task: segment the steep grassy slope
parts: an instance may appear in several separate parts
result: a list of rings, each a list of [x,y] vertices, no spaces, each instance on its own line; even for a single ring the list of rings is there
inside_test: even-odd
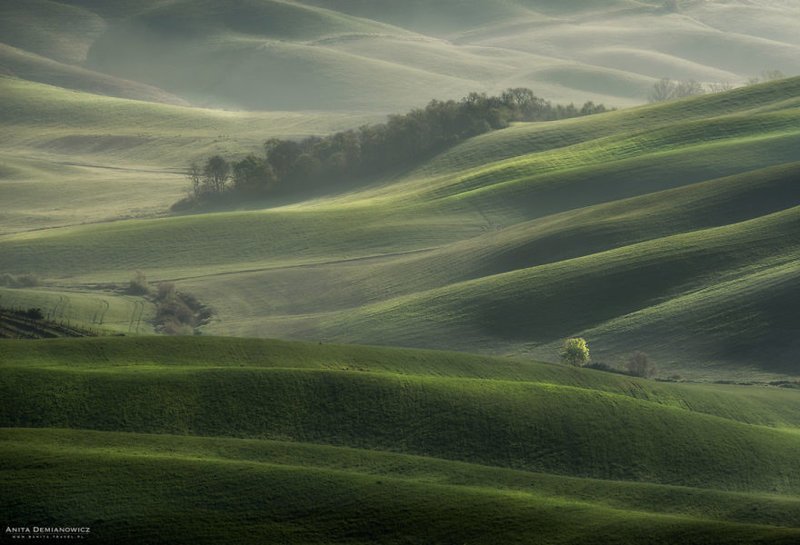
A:
[[[791,307],[796,300],[797,212],[800,201],[798,78],[702,98],[553,123],[523,124],[468,141],[404,174],[375,181],[359,189],[271,209],[120,222],[21,233],[0,238],[0,271],[40,274],[54,287],[126,282],[134,270],[145,270],[152,281],[169,280],[216,308],[218,319],[206,327],[207,332],[237,335],[278,336],[522,353],[552,360],[563,336],[587,335],[599,360],[620,364],[632,350],[643,349],[654,355],[665,374],[676,371],[694,378],[796,376],[797,343],[789,333],[799,325]],[[162,106],[178,114],[184,109]]]
[[[2,475],[12,485],[0,498],[0,505],[9,516],[46,521],[75,518],[90,526],[96,540],[212,543],[223,537],[241,542],[326,543],[464,542],[497,543],[790,543],[797,539],[800,481],[793,459],[800,439],[800,398],[795,391],[752,387],[667,385],[590,371],[528,362],[445,353],[229,339],[120,338],[1,343],[0,424]],[[55,494],[41,494],[43,483],[53,487]]]

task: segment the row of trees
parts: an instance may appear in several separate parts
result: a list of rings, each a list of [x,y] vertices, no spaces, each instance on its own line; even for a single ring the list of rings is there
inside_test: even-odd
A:
[[[270,139],[265,143],[263,156],[251,155],[232,163],[220,156],[209,157],[203,165],[192,165],[188,175],[191,182],[190,199],[195,200],[208,199],[227,193],[255,196],[280,192],[291,192],[383,172],[418,161],[476,135],[504,128],[514,121],[547,121],[593,114],[607,111],[605,106],[587,102],[580,108],[573,105],[555,105],[534,95],[528,88],[509,89],[497,97],[474,92],[458,101],[432,101],[426,107],[413,110],[406,114],[389,116],[387,123],[364,126],[323,137],[311,137],[301,140]]]
[[[669,101],[694,96],[702,95],[708,93],[716,93],[728,91],[736,88],[731,82],[716,82],[704,84],[694,80],[673,80],[669,78],[662,78],[654,84],[648,96],[650,103]],[[761,73],[759,77],[750,78],[745,85],[751,85],[785,78],[786,76],[778,70],[766,70]]]

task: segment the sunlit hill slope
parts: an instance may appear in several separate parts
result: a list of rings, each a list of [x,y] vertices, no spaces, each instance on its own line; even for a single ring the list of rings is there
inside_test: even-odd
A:
[[[15,273],[36,272],[55,288],[81,291],[110,282],[125,282],[135,270],[144,270],[153,281],[173,281],[217,309],[217,319],[203,329],[212,334],[282,337],[448,348],[533,355],[552,360],[560,339],[574,334],[587,337],[598,361],[618,364],[633,350],[649,351],[664,369],[693,377],[782,376],[797,374],[797,293],[798,203],[799,78],[699,98],[552,123],[521,124],[470,140],[401,175],[373,181],[359,189],[266,209],[70,227],[6,235],[0,239],[0,270]]]

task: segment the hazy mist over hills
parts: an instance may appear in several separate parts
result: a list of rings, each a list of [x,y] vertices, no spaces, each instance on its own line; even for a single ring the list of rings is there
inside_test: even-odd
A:
[[[76,75],[75,65],[104,75],[95,75],[97,91],[117,96],[158,99],[175,103],[177,97],[194,105],[267,110],[345,110],[391,112],[423,104],[432,98],[458,96],[473,91],[495,91],[514,86],[532,86],[540,96],[562,102],[595,100],[619,107],[644,102],[654,81],[662,77],[739,84],[765,70],[779,70],[788,75],[800,73],[800,41],[795,22],[800,16],[800,5],[782,0],[683,1],[673,11],[662,1],[607,0],[603,1],[447,0],[436,2],[405,2],[338,0],[237,0],[223,3],[209,0],[150,0],[146,2],[32,1],[6,1],[0,8],[0,34],[6,46],[0,53],[0,69],[7,74],[84,90],[90,74]],[[139,84],[113,84],[108,76]]]
[[[45,536],[91,543],[187,545],[798,545],[800,534],[800,1],[796,0],[0,0],[0,543]]]

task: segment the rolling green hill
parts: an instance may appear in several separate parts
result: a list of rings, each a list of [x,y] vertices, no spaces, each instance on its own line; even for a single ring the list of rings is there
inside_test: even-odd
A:
[[[0,342],[0,423],[2,476],[13,484],[0,497],[3,513],[10,517],[79,520],[99,539],[123,542],[214,543],[225,537],[243,543],[332,543],[458,542],[496,543],[790,543],[798,538],[800,476],[796,470],[800,399],[795,391],[774,388],[664,384],[547,364],[448,353],[316,345],[241,339],[139,338]],[[57,493],[41,494],[42,486]]]
[[[795,313],[798,243],[799,167],[797,163],[800,79],[795,78],[699,98],[556,122],[523,124],[472,139],[414,168],[343,192],[266,209],[126,221],[23,232],[0,237],[0,270],[14,274],[35,273],[47,280],[43,291],[67,289],[91,295],[98,285],[126,282],[135,270],[144,270],[152,281],[172,281],[216,310],[216,319],[203,328],[206,333],[404,345],[526,355],[552,361],[563,337],[585,335],[597,360],[619,366],[635,349],[648,351],[666,375],[676,373],[695,379],[769,380],[798,375]],[[158,106],[176,117],[183,108]]]
[[[0,93],[4,96],[0,109],[0,124],[4,129],[0,139],[0,188],[5,206],[0,212],[0,233],[5,233],[125,218],[161,215],[175,201],[184,196],[188,185],[183,173],[190,162],[212,153],[234,153],[240,155],[261,150],[264,141],[271,136],[293,138],[329,132],[374,119],[368,115],[316,112],[249,112],[213,110],[102,96],[0,75]]]
[[[8,527],[67,525],[91,527],[87,543],[467,544],[795,544],[800,542],[800,317],[800,76],[753,85],[750,76],[800,75],[800,7],[787,0],[678,1],[640,0],[6,0],[0,6],[0,371],[0,542],[17,540]],[[516,123],[381,173],[274,196],[175,213],[168,211],[188,190],[187,166],[219,153],[232,160],[263,152],[267,138],[298,139],[382,122],[385,115],[475,91],[491,93],[521,85],[556,103],[593,101],[623,109],[554,122]],[[725,92],[641,107],[654,83],[664,76],[733,88]],[[585,337],[600,371],[553,364],[564,338]],[[640,349],[659,367],[654,381],[616,373]],[[145,273],[152,292],[133,296],[126,287]],[[21,340],[23,336],[104,335],[77,339]],[[188,326],[172,315],[202,313]],[[166,331],[194,332],[185,338],[155,334]]]

